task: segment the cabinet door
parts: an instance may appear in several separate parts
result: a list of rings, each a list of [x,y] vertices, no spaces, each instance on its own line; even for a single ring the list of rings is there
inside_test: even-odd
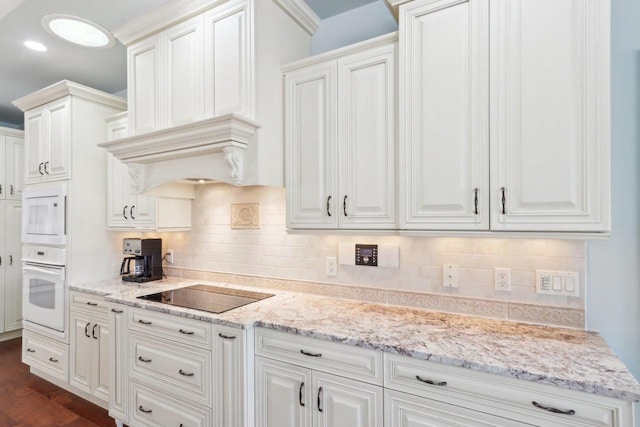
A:
[[[48,117],[47,132],[44,142],[41,146],[42,160],[44,161],[43,168],[46,181],[63,180],[71,178],[71,99],[69,96],[60,100],[47,104],[47,113]]]
[[[396,44],[392,44],[375,49],[341,58],[338,62],[339,84],[338,93],[339,193],[341,208],[339,214],[340,227],[349,228],[396,228],[395,176],[396,142],[395,124],[396,108],[395,96],[396,80]]]
[[[70,384],[88,393],[92,393],[92,355],[93,339],[91,336],[93,324],[89,315],[73,311],[70,314],[70,327],[71,331],[70,350]]]
[[[167,67],[166,84],[162,87],[166,90],[167,112],[167,118],[166,127],[172,127],[203,119],[204,115],[204,62],[202,53],[204,39],[203,16],[197,16],[164,32],[162,36]]]
[[[16,330],[22,328],[22,298],[23,294],[22,281],[21,256],[22,252],[21,233],[22,205],[17,201],[6,201],[4,223],[0,218],[0,224],[4,224],[4,241],[5,255],[3,256],[4,276],[4,331]]]
[[[128,166],[116,158],[111,153],[107,153],[107,227],[120,228],[132,227],[132,223],[130,217],[130,209],[133,204],[133,199],[131,192]],[[128,136],[128,118],[122,118],[107,123],[107,140],[117,140]]]
[[[218,378],[214,383],[214,415],[215,419],[214,424],[226,427],[242,427],[247,424],[245,409],[246,402],[244,396],[247,391],[246,382],[247,368],[245,350],[246,333],[242,330],[220,326],[216,326],[213,331],[213,340],[214,378]]]
[[[127,307],[118,305],[112,305],[109,309],[109,318],[108,353],[113,356],[109,360],[109,414],[116,419],[128,421],[127,408],[128,385],[127,370]]]
[[[44,107],[40,107],[25,112],[25,161],[26,175],[25,180],[27,184],[41,181],[44,173],[42,169],[43,165],[41,158],[42,145],[45,143],[47,124],[47,120]]]
[[[403,22],[400,46],[400,163],[404,165],[401,181],[401,229],[487,230],[489,225],[488,120],[488,0],[446,0],[439,2],[418,0],[401,9]]]
[[[338,166],[336,134],[337,112],[335,107],[337,103],[337,63],[334,61],[315,65],[288,73],[285,77],[285,121],[287,201],[287,226],[291,228],[308,228],[329,229],[338,227],[339,208],[339,196],[337,184],[337,174]]]
[[[385,427],[476,427],[491,426],[512,427],[529,425],[494,416],[465,408],[390,390],[385,390]]]
[[[318,420],[317,427],[383,427],[383,392],[382,387],[314,371],[313,376],[313,388]]]
[[[312,396],[311,371],[300,367],[256,356],[256,427],[312,427],[312,415],[315,405]]]
[[[7,178],[7,174],[6,167],[2,167],[4,168],[0,168],[0,200],[5,199],[8,192]],[[4,135],[0,135],[0,165],[7,165],[5,143],[6,145],[6,138]]]
[[[5,230],[6,219],[5,206],[5,202],[0,200],[0,272],[0,308],[4,308],[6,304],[5,301],[5,294],[4,290],[6,286],[6,278],[5,278],[7,254]],[[5,320],[4,316],[0,316],[0,332],[4,332],[5,328]]]
[[[609,1],[595,2],[587,0],[491,0],[491,142],[492,164],[492,229],[502,230],[563,231],[606,231],[610,229],[609,179],[610,174],[609,85]]]
[[[164,125],[160,105],[164,105],[161,90],[163,86],[163,76],[161,64],[161,36],[156,36],[133,45],[128,50],[128,89],[129,123],[131,135],[138,135],[159,129]]]
[[[157,196],[137,195],[133,195],[133,203],[129,211],[130,218],[136,228],[145,229],[155,229],[157,226]]]
[[[218,7],[205,14],[205,113],[208,118],[231,113],[238,113],[251,118],[254,117],[251,85],[253,80],[252,75],[252,36],[249,21],[251,2],[233,2],[229,5]]]
[[[110,360],[112,356],[109,351],[110,333],[110,328],[105,320],[96,320],[92,327],[91,335],[93,340],[92,358],[93,368],[92,389],[95,396],[107,402],[110,398]]]
[[[6,177],[3,184],[2,193],[7,199],[18,200],[22,201],[22,192],[24,185],[25,178],[24,167],[25,158],[24,141],[23,139],[10,136],[6,136],[5,145],[5,152],[6,156],[2,164],[6,164]]]

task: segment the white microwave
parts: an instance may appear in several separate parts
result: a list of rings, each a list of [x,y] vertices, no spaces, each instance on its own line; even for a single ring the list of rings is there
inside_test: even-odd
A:
[[[66,245],[67,241],[66,228],[66,210],[67,188],[66,184],[59,184],[55,185],[28,189],[23,189],[22,232],[22,242],[36,244]]]

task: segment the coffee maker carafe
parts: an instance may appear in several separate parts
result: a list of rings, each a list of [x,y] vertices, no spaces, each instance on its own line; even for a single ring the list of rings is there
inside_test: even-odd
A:
[[[120,273],[123,281],[138,282],[144,282],[162,279],[162,239],[157,238],[153,239],[125,238],[123,241],[123,254],[134,255],[126,257],[122,261]],[[133,263],[133,271],[130,269]]]

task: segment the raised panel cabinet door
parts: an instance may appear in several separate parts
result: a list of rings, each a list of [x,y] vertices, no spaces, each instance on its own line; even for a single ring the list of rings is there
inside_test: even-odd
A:
[[[610,1],[572,0],[491,0],[491,94],[492,230],[563,231],[608,231],[610,227],[610,203],[609,44]]]
[[[2,261],[4,269],[4,331],[16,330],[22,328],[22,296],[23,298],[21,258],[22,254],[21,231],[22,206],[20,201],[7,200],[5,203],[5,214],[4,221],[0,220],[0,224],[4,224],[4,246],[5,250]]]
[[[69,365],[70,384],[88,393],[92,393],[92,367],[93,339],[91,336],[93,324],[89,316],[74,311],[70,313],[70,326],[71,330],[70,343],[70,367]]]
[[[47,128],[46,143],[42,145],[43,151],[43,168],[45,180],[50,181],[71,179],[71,97],[68,96],[57,101],[47,104],[48,124]]]
[[[128,166],[116,158],[111,153],[107,153],[107,227],[118,228],[127,228],[133,226],[130,216],[130,209],[133,204],[133,198],[131,191]],[[128,130],[128,121],[126,117],[121,119],[114,120],[107,123],[107,140],[111,141],[127,137],[129,135]]]
[[[291,228],[326,229],[337,228],[341,205],[338,200],[340,196],[338,191],[337,122],[337,64],[335,60],[287,72],[285,76],[285,132],[287,211],[287,226]]]
[[[197,16],[168,30],[163,33],[165,55],[167,66],[167,72],[165,89],[167,98],[167,127],[176,126],[204,119],[204,68],[203,49],[204,37],[203,16]]]
[[[6,260],[7,256],[6,239],[6,208],[5,201],[0,201],[0,261],[2,261],[0,264],[0,308],[4,309],[6,302],[4,289],[6,285]],[[5,332],[5,317],[0,315],[0,332]]]
[[[25,112],[25,163],[26,173],[25,180],[26,184],[39,182],[43,179],[44,173],[42,169],[43,166],[42,153],[44,149],[47,125],[47,119],[45,111],[45,107],[40,107]]]
[[[107,321],[95,321],[92,327],[91,336],[93,340],[93,351],[92,355],[93,369],[93,377],[92,382],[93,394],[106,402],[110,400],[110,360],[112,356],[109,350],[110,330]]]
[[[0,168],[0,200],[6,199],[7,190],[6,192],[7,184],[7,177],[8,173],[6,165],[7,165],[7,160],[6,138],[4,135],[0,135],[0,165],[2,165],[2,168]]]
[[[114,304],[109,307],[108,317],[109,325],[108,346],[107,350],[111,356],[109,360],[109,413],[114,419],[128,421],[127,401],[128,393],[127,360],[127,354],[128,350],[127,343],[127,307]]]
[[[400,205],[400,229],[464,230],[487,230],[489,226],[488,77],[488,28],[489,0],[446,0],[440,1],[418,0],[401,7],[399,123],[400,153]]]
[[[317,427],[383,427],[383,388],[381,387],[332,375],[314,371],[313,378],[314,403],[318,418]]]
[[[396,133],[395,129],[396,113],[396,43],[380,47],[338,59],[338,71],[339,77],[338,100],[339,182],[339,195],[341,207],[339,214],[340,227],[349,228],[396,228],[396,174]]]
[[[316,427],[316,424],[312,424],[312,417],[315,406],[312,396],[311,370],[261,357],[256,357],[255,365],[256,379],[256,427]]]
[[[213,377],[218,380],[213,381],[214,393],[214,424],[226,427],[244,427],[247,423],[247,417],[253,419],[254,415],[247,412],[245,395],[247,391],[247,379],[248,369],[245,352],[246,332],[239,329],[220,326],[215,326],[213,330],[213,350],[214,370]]]
[[[157,196],[151,196],[140,194],[133,196],[132,204],[129,210],[130,217],[133,222],[134,227],[142,229],[152,229],[156,228],[157,220]]]
[[[497,427],[513,427],[530,425],[484,413],[432,400],[390,390],[385,390],[385,427]]]
[[[204,43],[205,55],[205,116],[209,118],[231,113],[238,113],[251,118],[254,118],[254,107],[252,102],[253,66],[253,37],[250,23],[251,9],[251,2],[245,1],[236,1],[213,9],[205,14],[205,39]]]
[[[129,129],[132,135],[139,135],[165,127],[163,114],[160,107],[163,103],[164,99],[161,92],[164,85],[164,78],[162,66],[161,37],[156,36],[133,45],[128,48],[128,85]]]
[[[25,156],[24,139],[10,136],[6,136],[5,143],[5,158],[4,163],[0,163],[6,165],[6,176],[2,190],[2,195],[11,200],[22,200],[22,192],[24,185],[25,177],[24,168]],[[0,172],[0,177],[2,176]]]

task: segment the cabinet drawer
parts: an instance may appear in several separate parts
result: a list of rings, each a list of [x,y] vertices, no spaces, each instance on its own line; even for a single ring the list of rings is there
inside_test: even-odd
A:
[[[179,342],[207,349],[211,348],[211,324],[201,321],[185,318],[178,316],[153,312],[153,311],[141,309],[132,309],[130,312],[130,319],[129,328],[134,330]]]
[[[131,389],[130,391],[132,408],[130,409],[131,421],[130,425],[135,426],[160,427],[174,427],[178,426],[189,427],[206,427],[211,425],[211,409],[200,407],[162,394],[135,382],[131,382]]]
[[[26,364],[38,369],[54,377],[67,382],[68,378],[69,357],[68,348],[66,344],[58,342],[29,331],[23,329],[22,357],[22,361]]]
[[[256,332],[256,355],[267,357],[278,360],[370,383],[381,385],[383,381],[382,372],[382,353],[378,351],[315,339],[282,332],[259,328]]]
[[[630,421],[631,411],[631,403],[600,396],[484,373],[396,355],[385,354],[385,388],[392,389],[491,414],[539,426],[557,427],[562,426],[621,426]],[[541,406],[566,411],[575,411],[572,415],[555,413],[535,406],[534,402]]]
[[[102,315],[106,319],[108,312],[108,303],[104,299],[104,297],[80,292],[70,292],[70,305],[71,309],[78,309],[88,311],[95,315]]]
[[[189,400],[207,406],[211,406],[211,352],[190,346],[183,345],[160,339],[146,337],[139,333],[133,331],[130,336],[130,375],[142,382],[164,390],[171,394],[179,392],[181,396],[189,397]]]

